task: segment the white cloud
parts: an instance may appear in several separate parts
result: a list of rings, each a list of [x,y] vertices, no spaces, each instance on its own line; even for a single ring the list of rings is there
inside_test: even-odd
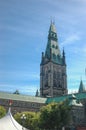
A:
[[[77,34],[73,34],[69,36],[67,36],[67,37],[61,44],[61,46],[66,46],[71,44],[75,44],[75,40],[76,41],[80,40],[80,36]],[[77,43],[78,43],[78,42],[77,41]]]
[[[76,89],[68,89],[68,93],[71,94],[79,92],[78,91],[77,87]]]

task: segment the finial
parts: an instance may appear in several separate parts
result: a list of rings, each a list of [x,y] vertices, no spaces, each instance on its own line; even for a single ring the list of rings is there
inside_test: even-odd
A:
[[[63,56],[65,56],[64,46],[63,49]]]
[[[55,24],[55,18],[51,16],[50,20],[51,18],[51,24]]]
[[[44,57],[44,52],[42,52],[42,57]]]
[[[37,88],[36,95],[34,96],[38,97],[39,96],[39,92]]]

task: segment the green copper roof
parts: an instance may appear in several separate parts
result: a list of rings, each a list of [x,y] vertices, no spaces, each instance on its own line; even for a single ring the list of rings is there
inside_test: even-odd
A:
[[[17,100],[22,101],[31,102],[44,103],[46,102],[46,98],[37,97],[33,96],[24,95],[18,94],[20,95],[7,93],[3,92],[0,92],[0,99],[8,99],[9,101],[9,99],[13,100]]]
[[[69,104],[69,106],[84,106],[80,103],[76,103],[78,102],[75,100],[71,100]]]
[[[72,94],[61,96],[52,98],[48,97],[50,98],[44,98],[32,96],[24,95],[18,94],[20,95],[8,93],[2,92],[0,92],[0,99],[6,99],[11,100],[9,99],[14,100],[22,101],[31,102],[39,103],[43,103],[46,104],[44,103],[48,104],[52,102],[60,102],[66,100],[66,99],[71,97]],[[76,96],[77,100],[79,100],[86,99],[86,92],[82,93],[73,94]]]
[[[79,88],[79,93],[85,92],[86,90],[85,91],[85,86],[83,84],[82,80],[81,80]]]
[[[77,102],[77,99],[75,95],[73,93],[69,99],[69,106],[84,106],[79,102]]]
[[[56,34],[56,29],[54,23],[51,22],[51,23],[50,27],[49,32],[55,32]]]
[[[47,104],[53,102],[60,102],[70,98],[72,94],[67,94],[69,95],[64,95],[59,97],[47,98],[46,104],[47,102]],[[78,93],[74,94],[76,96],[77,100],[79,100],[86,99],[86,92],[82,93]]]
[[[54,23],[51,23],[48,36],[48,40],[46,49],[45,54],[45,58],[54,62],[54,63],[61,64],[63,63],[63,59],[62,59],[59,47],[58,42],[56,29]]]

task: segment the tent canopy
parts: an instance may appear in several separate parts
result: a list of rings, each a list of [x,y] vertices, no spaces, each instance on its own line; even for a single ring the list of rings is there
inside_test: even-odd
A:
[[[11,113],[10,108],[9,109],[9,110],[7,114],[2,118],[0,120],[0,130],[24,130],[22,129],[27,130],[29,129],[23,128],[24,127],[20,125],[13,117]]]

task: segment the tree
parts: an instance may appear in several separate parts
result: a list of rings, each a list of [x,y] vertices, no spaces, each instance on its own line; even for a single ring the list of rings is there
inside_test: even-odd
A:
[[[12,94],[15,94],[19,95],[20,94],[19,90],[17,90]]]
[[[60,123],[60,128],[64,126],[66,126],[70,123],[71,119],[71,113],[70,115],[71,110],[71,106],[70,108],[69,104],[68,100],[65,101],[59,104],[60,113],[61,119],[60,121],[61,125]]]
[[[33,129],[31,130],[39,130],[39,125],[40,119],[39,121],[40,117],[39,119],[40,115],[40,112],[35,113],[35,116],[33,118],[32,123]]]
[[[51,130],[56,128],[56,125],[60,123],[60,117],[59,108],[57,104],[55,103],[51,103],[53,104],[50,104],[46,106],[45,106],[41,109],[40,116],[40,127],[41,129],[45,129],[50,130],[51,128]]]
[[[2,106],[0,106],[0,117],[1,119],[4,115],[5,117],[6,111],[6,109]]]
[[[60,103],[52,103],[48,105],[43,107],[40,112],[40,128],[43,129],[47,130],[51,130],[54,129],[52,130],[59,129],[59,130],[64,126],[65,126],[69,123],[70,119],[70,107],[68,105],[67,101]]]
[[[24,127],[25,127],[31,130],[41,130],[39,129],[44,130],[56,130],[60,129],[59,130],[63,128],[61,127],[68,125],[69,122],[71,118],[70,117],[70,111],[71,109],[68,104],[68,101],[63,101],[65,102],[57,103],[52,103],[42,107],[40,110],[40,112],[27,112],[17,113],[15,116],[15,118],[21,125],[22,123],[21,117],[24,113],[26,117],[26,118],[25,122],[23,122],[24,124],[23,123]]]
[[[22,125],[27,128],[31,130],[35,130],[33,129],[38,130],[39,128],[38,127],[39,113],[33,112],[20,112],[22,113],[18,113],[14,115],[14,118]],[[24,113],[26,117],[25,121],[22,122],[21,116],[23,115]]]

